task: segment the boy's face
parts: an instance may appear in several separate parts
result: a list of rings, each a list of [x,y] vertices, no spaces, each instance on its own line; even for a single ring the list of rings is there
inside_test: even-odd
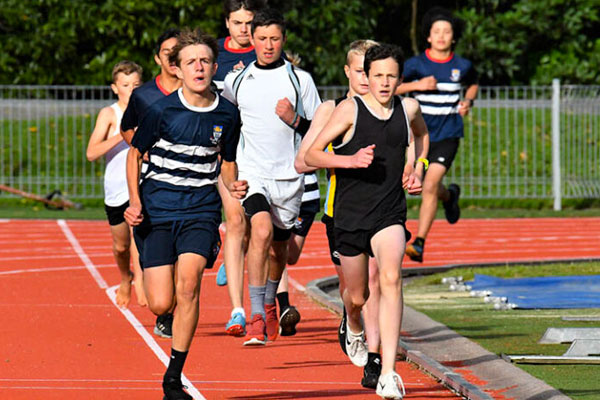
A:
[[[177,67],[177,77],[183,81],[183,85],[193,92],[199,94],[209,90],[212,79],[217,69],[217,65],[214,61],[214,55],[212,51],[207,45],[200,44],[184,47],[179,54],[179,67]]]
[[[369,88],[370,92],[380,104],[387,104],[393,96],[398,86],[401,82],[401,77],[399,74],[399,66],[395,59],[389,57],[389,58],[373,61],[370,66],[368,78]]]
[[[241,8],[237,11],[231,12],[226,20],[226,25],[232,40],[241,48],[249,47],[251,44],[250,40],[251,36],[251,23],[254,16],[253,12]]]
[[[115,82],[111,86],[112,90],[118,97],[119,101],[125,104],[128,104],[132,91],[136,88],[141,85],[141,77],[136,71],[128,75],[121,72],[117,74]]]
[[[349,81],[350,88],[355,94],[362,95],[366,94],[369,90],[369,84],[368,80],[364,71],[364,55],[355,53],[351,53],[350,58],[350,65],[345,65],[344,67],[345,73]]]
[[[438,51],[447,51],[451,49],[453,38],[453,31],[451,23],[447,21],[443,20],[438,20],[432,24],[429,36],[427,40],[431,44],[431,48]]]
[[[176,76],[176,66],[169,63],[169,56],[172,50],[177,43],[177,39],[173,37],[166,40],[162,42],[159,53],[158,55],[155,55],[155,62],[161,67],[161,72],[172,76]]]
[[[281,56],[285,39],[280,26],[276,24],[272,24],[272,25],[256,27],[251,41],[254,46],[257,57],[257,61],[259,65],[268,65],[278,60]]]

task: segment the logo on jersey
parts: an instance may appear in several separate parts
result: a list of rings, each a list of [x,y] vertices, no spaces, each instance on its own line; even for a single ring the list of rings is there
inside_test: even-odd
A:
[[[460,79],[461,74],[460,69],[452,69],[451,72],[451,78],[450,76],[451,81],[456,82],[458,82]]]
[[[213,145],[217,145],[220,141],[221,135],[222,137],[223,126],[219,125],[213,125],[213,131],[211,139],[210,139],[213,144]]]

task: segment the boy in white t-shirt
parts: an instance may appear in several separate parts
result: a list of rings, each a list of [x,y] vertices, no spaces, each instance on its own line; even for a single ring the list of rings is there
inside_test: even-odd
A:
[[[99,112],[94,130],[91,135],[86,152],[87,160],[93,161],[105,155],[106,165],[104,178],[105,208],[113,241],[113,253],[121,275],[121,281],[116,298],[117,304],[121,307],[127,307],[131,297],[131,280],[134,279],[137,299],[139,305],[146,306],[147,302],[143,289],[142,276],[137,250],[132,240],[131,230],[125,221],[123,214],[129,203],[129,199],[126,176],[126,158],[129,147],[120,134],[120,126],[123,113],[127,106],[132,92],[135,88],[141,85],[142,69],[138,64],[130,61],[121,61],[114,66],[112,73],[112,81],[111,88],[118,97],[118,101],[104,108]],[[133,261],[133,274],[130,268],[130,257]]]

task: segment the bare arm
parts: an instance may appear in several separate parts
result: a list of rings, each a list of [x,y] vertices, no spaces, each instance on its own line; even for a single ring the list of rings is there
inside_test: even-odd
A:
[[[415,167],[409,178],[406,186],[409,194],[419,194],[422,189],[422,183],[424,171],[424,163],[418,159],[427,159],[429,147],[429,137],[427,127],[422,116],[419,104],[415,99],[404,99],[408,116],[409,116],[411,129],[414,137],[414,159],[417,160]]]
[[[221,169],[221,174],[223,181],[233,198],[241,199],[245,197],[248,187],[247,181],[241,181],[237,180],[237,173],[238,175],[237,165],[235,161],[230,162],[222,160]]]
[[[401,83],[398,87],[395,94],[400,95],[411,92],[416,91],[422,91],[435,90],[437,87],[437,79],[432,75],[423,78],[417,81]]]
[[[86,152],[86,156],[89,161],[93,161],[101,157],[123,140],[120,135],[116,135],[108,137],[109,133],[117,121],[113,110],[109,107],[105,107],[100,112],[97,118],[95,127],[90,137]]]
[[[120,131],[123,140],[129,145],[131,145],[131,142],[135,133],[135,131],[134,129],[130,129],[125,131],[121,130],[121,133]]]
[[[127,154],[126,167],[127,182],[129,194],[129,205],[124,214],[125,219],[130,226],[134,226],[138,225],[142,222],[143,218],[141,201],[139,191],[139,184],[140,174],[142,155],[137,148],[131,146]]]
[[[295,168],[298,173],[303,173],[315,171],[317,168],[308,166],[305,162],[304,158],[307,151],[326,124],[335,108],[335,101],[326,101],[319,106],[316,111],[309,130],[303,139],[294,163]]]
[[[478,90],[478,84],[472,84],[467,88],[465,92],[465,96],[463,100],[459,102],[459,114],[463,117],[467,115],[472,107],[474,99],[476,98]]]

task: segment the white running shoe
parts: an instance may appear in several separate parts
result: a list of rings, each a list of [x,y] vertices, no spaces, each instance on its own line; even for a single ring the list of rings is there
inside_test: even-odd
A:
[[[380,396],[385,399],[396,399],[401,400],[406,395],[405,390],[403,382],[400,376],[394,371],[391,371],[384,375],[380,375],[377,385],[376,394]]]
[[[363,367],[367,364],[368,360],[368,350],[367,345],[365,340],[364,331],[357,335],[352,332],[347,325],[346,330],[346,340],[345,344],[346,352],[348,356],[353,364],[359,367]]]

